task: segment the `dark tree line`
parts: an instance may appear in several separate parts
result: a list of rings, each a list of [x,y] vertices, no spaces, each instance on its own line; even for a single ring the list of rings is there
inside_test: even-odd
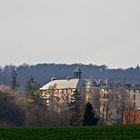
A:
[[[62,79],[68,77],[73,77],[73,72],[74,70],[77,66],[77,64],[68,65],[64,64],[47,64],[29,65],[24,64],[17,67],[16,66],[16,71],[18,75],[17,80],[18,80],[20,85],[24,85],[31,75],[39,84],[44,84],[49,81],[50,81],[51,77],[56,77],[56,79]],[[140,70],[139,66],[135,67],[136,68],[118,69],[110,69],[106,66],[105,65],[99,66],[90,64],[88,65],[79,64],[79,66],[82,70],[82,74],[83,78],[91,78],[91,76],[96,79],[107,79],[114,80],[112,79],[119,80],[128,80],[136,82],[139,81]],[[13,66],[9,65],[5,66],[5,67],[0,69],[0,84],[5,84],[10,85],[11,73],[12,68],[13,70]]]

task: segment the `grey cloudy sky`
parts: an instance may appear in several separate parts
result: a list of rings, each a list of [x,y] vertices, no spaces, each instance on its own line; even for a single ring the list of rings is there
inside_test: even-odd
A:
[[[140,0],[0,0],[0,65],[10,64],[10,63],[18,65],[24,63],[34,64],[39,63],[84,63],[88,64],[91,63],[100,65],[101,64],[105,64],[111,67],[127,67],[134,66],[140,63]]]

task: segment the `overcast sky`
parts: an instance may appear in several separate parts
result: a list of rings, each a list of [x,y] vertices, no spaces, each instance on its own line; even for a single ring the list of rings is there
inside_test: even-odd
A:
[[[82,63],[87,64],[91,63],[99,65],[105,64],[112,68],[116,68],[120,67],[124,68],[132,66],[135,66],[140,63],[140,0],[0,0],[0,65],[2,66],[8,64],[14,64],[18,65],[24,63],[32,64],[41,63],[65,63],[69,64],[74,63]]]

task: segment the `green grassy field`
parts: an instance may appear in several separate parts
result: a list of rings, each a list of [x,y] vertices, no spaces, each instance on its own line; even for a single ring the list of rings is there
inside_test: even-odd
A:
[[[0,140],[95,140],[93,139],[100,140],[140,140],[140,125],[133,125],[135,126],[129,125],[131,126],[104,126],[86,127],[79,127],[53,128],[11,128],[5,129],[7,128],[1,128],[0,131]]]

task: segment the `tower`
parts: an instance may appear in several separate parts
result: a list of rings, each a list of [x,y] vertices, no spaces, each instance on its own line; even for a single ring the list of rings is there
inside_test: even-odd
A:
[[[77,66],[77,67],[74,71],[74,78],[77,79],[81,79],[82,72],[80,68]]]

